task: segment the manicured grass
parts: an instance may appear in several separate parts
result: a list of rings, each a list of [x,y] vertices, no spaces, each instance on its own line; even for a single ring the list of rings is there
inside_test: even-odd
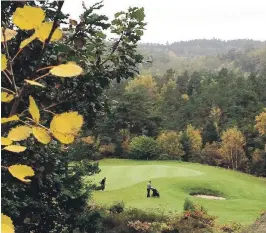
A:
[[[204,205],[208,210],[212,214],[219,217],[218,222],[225,223],[231,220],[239,222],[245,225],[254,222],[259,215],[260,210],[266,209],[266,179],[258,178],[249,175],[220,168],[190,163],[155,161],[139,161],[110,159],[100,161],[101,173],[92,178],[88,177],[98,183],[105,175],[107,178],[106,190],[103,192],[97,191],[93,194],[93,198],[97,203],[107,205],[111,204],[115,201],[124,201],[127,207],[134,207],[146,210],[156,209],[159,208],[167,212],[182,212],[184,200],[188,197],[196,203]],[[213,194],[222,195],[227,200],[211,200],[193,197],[189,195],[192,192],[196,193],[200,191],[209,194]],[[146,185],[149,180],[152,180],[152,185],[158,189],[161,195],[160,199],[146,198]]]

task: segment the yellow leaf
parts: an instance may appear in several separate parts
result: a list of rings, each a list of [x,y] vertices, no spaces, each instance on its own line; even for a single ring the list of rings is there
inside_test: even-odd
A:
[[[69,62],[65,64],[63,64],[56,66],[50,70],[50,73],[56,76],[63,77],[74,77],[80,75],[83,71],[83,69],[75,63],[73,62]]]
[[[16,8],[16,10],[13,15],[13,23],[21,29],[24,30],[30,30],[39,27],[45,18],[45,13],[42,9],[38,7],[34,7],[25,5],[23,8]]]
[[[3,27],[1,27],[1,32],[2,30],[1,35],[1,42],[4,42],[5,40],[8,41],[10,40],[17,35],[17,32],[13,30],[9,29],[8,28],[4,29],[4,35],[3,32]],[[5,34],[5,39],[4,37]]]
[[[19,119],[17,115],[13,115],[13,116],[6,118],[1,118],[1,124],[2,124],[13,121],[18,121]]]
[[[14,226],[11,218],[6,215],[2,214],[1,215],[1,232],[4,233],[15,233]]]
[[[44,85],[35,81],[25,79],[24,81],[31,85],[39,86],[42,87],[46,87]]]
[[[6,145],[7,146],[12,144],[12,140],[8,139],[10,138],[1,137],[1,145],[4,145],[2,146]]]
[[[4,71],[7,67],[7,60],[6,55],[2,54],[1,55],[1,71]]]
[[[31,180],[27,179],[24,178],[34,176],[34,172],[32,168],[28,166],[24,165],[20,165],[20,164],[18,165],[13,165],[9,167],[8,168],[9,172],[15,177],[20,180],[24,182],[31,182]]]
[[[77,135],[81,128],[83,124],[83,117],[76,112],[67,112],[69,113],[64,113],[54,116],[50,126],[51,131],[55,138],[59,140],[61,142],[65,144],[69,144],[73,142],[76,135]]]
[[[28,138],[32,132],[32,129],[30,127],[24,126],[18,126],[16,127],[11,129],[8,134],[8,138],[14,141],[20,141],[24,140]]]
[[[36,123],[39,123],[40,117],[40,113],[37,105],[35,101],[32,96],[29,96],[29,111],[33,119]]]
[[[40,142],[44,144],[48,144],[51,140],[51,136],[49,135],[48,131],[43,128],[39,127],[33,127],[33,134],[36,139]]]
[[[19,47],[21,49],[28,45],[30,43],[37,38],[36,34],[34,33],[33,35],[26,39],[22,41]]]
[[[5,102],[8,103],[12,100],[14,99],[14,95],[12,94],[10,94],[6,92],[1,92],[1,102]]]
[[[43,42],[44,43],[46,39],[48,39],[50,33],[53,25],[53,22],[44,22],[37,28],[36,29],[35,33],[39,40]],[[57,27],[52,36],[50,41],[56,41],[60,39],[63,35],[61,29]]]
[[[5,150],[12,152],[17,153],[19,153],[24,151],[28,148],[23,146],[17,145],[10,145],[5,147],[2,149]]]

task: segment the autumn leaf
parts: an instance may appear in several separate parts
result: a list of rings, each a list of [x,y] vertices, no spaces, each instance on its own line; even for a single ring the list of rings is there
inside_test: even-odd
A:
[[[28,30],[35,29],[40,26],[43,21],[45,18],[45,13],[42,9],[38,7],[34,7],[25,5],[23,8],[16,8],[16,10],[13,15],[13,23],[21,29],[24,30]]]
[[[52,29],[53,23],[54,22],[44,22],[37,28],[36,29],[35,33],[39,40],[43,42],[44,43],[46,39],[48,39],[50,33]],[[61,39],[63,35],[61,29],[58,27],[57,27],[52,36],[50,41],[57,41]]]
[[[28,138],[32,132],[32,129],[30,127],[26,126],[18,126],[16,127],[11,129],[8,134],[8,138],[14,141],[20,141],[24,140]]]
[[[1,217],[1,232],[4,233],[15,233],[14,226],[12,221],[11,218],[6,215],[5,216],[2,212]]]
[[[8,103],[12,100],[14,99],[14,95],[12,94],[10,94],[6,92],[1,92],[1,102],[5,102]]]
[[[186,94],[182,94],[181,98],[185,101],[188,101],[190,99],[188,95]]]
[[[1,32],[2,30],[1,35],[1,42],[4,42],[5,40],[8,41],[10,40],[17,35],[17,32],[13,30],[7,28],[3,29],[3,27],[1,27]],[[3,35],[3,30],[4,30],[4,34]],[[5,39],[4,37],[5,34]]]
[[[75,63],[73,62],[67,62],[69,63],[59,65],[52,68],[50,71],[51,74],[56,76],[63,77],[74,77],[80,75],[83,71],[83,69]]]
[[[64,113],[54,116],[52,121],[50,125],[50,129],[55,138],[59,140],[61,142],[65,144],[69,144],[73,142],[75,138],[75,137],[80,130],[83,124],[83,117],[76,112],[67,112],[69,113]]]
[[[39,127],[33,127],[33,134],[36,139],[40,142],[44,144],[48,144],[51,140],[51,137],[46,129]]]
[[[37,35],[34,33],[33,35],[26,39],[22,41],[19,47],[21,49],[28,45],[30,43],[37,38]]]
[[[46,87],[44,85],[35,81],[25,79],[24,81],[31,85],[39,86],[42,87]]]
[[[31,182],[31,180],[27,179],[24,178],[34,176],[34,172],[32,168],[28,166],[24,165],[20,165],[20,164],[18,165],[13,165],[9,167],[8,168],[9,172],[15,177],[20,180],[27,183]]]
[[[7,60],[6,55],[2,54],[1,55],[1,71],[4,71],[7,67]]]
[[[13,121],[18,121],[19,119],[20,118],[16,115],[13,115],[13,116],[6,118],[1,118],[1,124],[2,124]]]
[[[39,124],[40,116],[39,108],[38,107],[35,101],[32,96],[29,96],[29,111],[34,121],[38,124]]]
[[[12,152],[17,153],[19,153],[24,151],[28,148],[23,146],[17,145],[10,145],[5,147],[2,149],[5,150]]]
[[[10,138],[1,137],[1,145],[6,146],[11,145],[12,144],[12,140],[8,139]]]

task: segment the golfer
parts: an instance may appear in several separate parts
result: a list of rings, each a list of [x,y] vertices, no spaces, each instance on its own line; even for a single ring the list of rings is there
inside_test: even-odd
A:
[[[151,181],[149,181],[147,185],[147,198],[151,197],[150,196],[151,185]]]

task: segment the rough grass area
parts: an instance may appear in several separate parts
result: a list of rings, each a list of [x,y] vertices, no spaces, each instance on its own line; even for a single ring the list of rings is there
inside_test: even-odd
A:
[[[199,164],[163,161],[138,161],[112,159],[100,161],[101,173],[92,178],[97,184],[105,175],[107,178],[106,191],[102,192],[96,191],[93,196],[94,200],[100,204],[109,205],[116,201],[124,201],[127,207],[134,207],[146,210],[158,209],[168,212],[182,212],[185,198],[190,198],[194,202],[203,205],[208,209],[209,213],[219,217],[218,221],[225,224],[231,220],[245,225],[250,224],[255,221],[262,209],[266,209],[266,179],[259,178],[238,172]],[[151,180],[153,186],[157,188],[161,195],[160,199],[146,198],[146,183]],[[223,197],[227,200],[212,200],[193,197],[192,194],[203,194]]]

